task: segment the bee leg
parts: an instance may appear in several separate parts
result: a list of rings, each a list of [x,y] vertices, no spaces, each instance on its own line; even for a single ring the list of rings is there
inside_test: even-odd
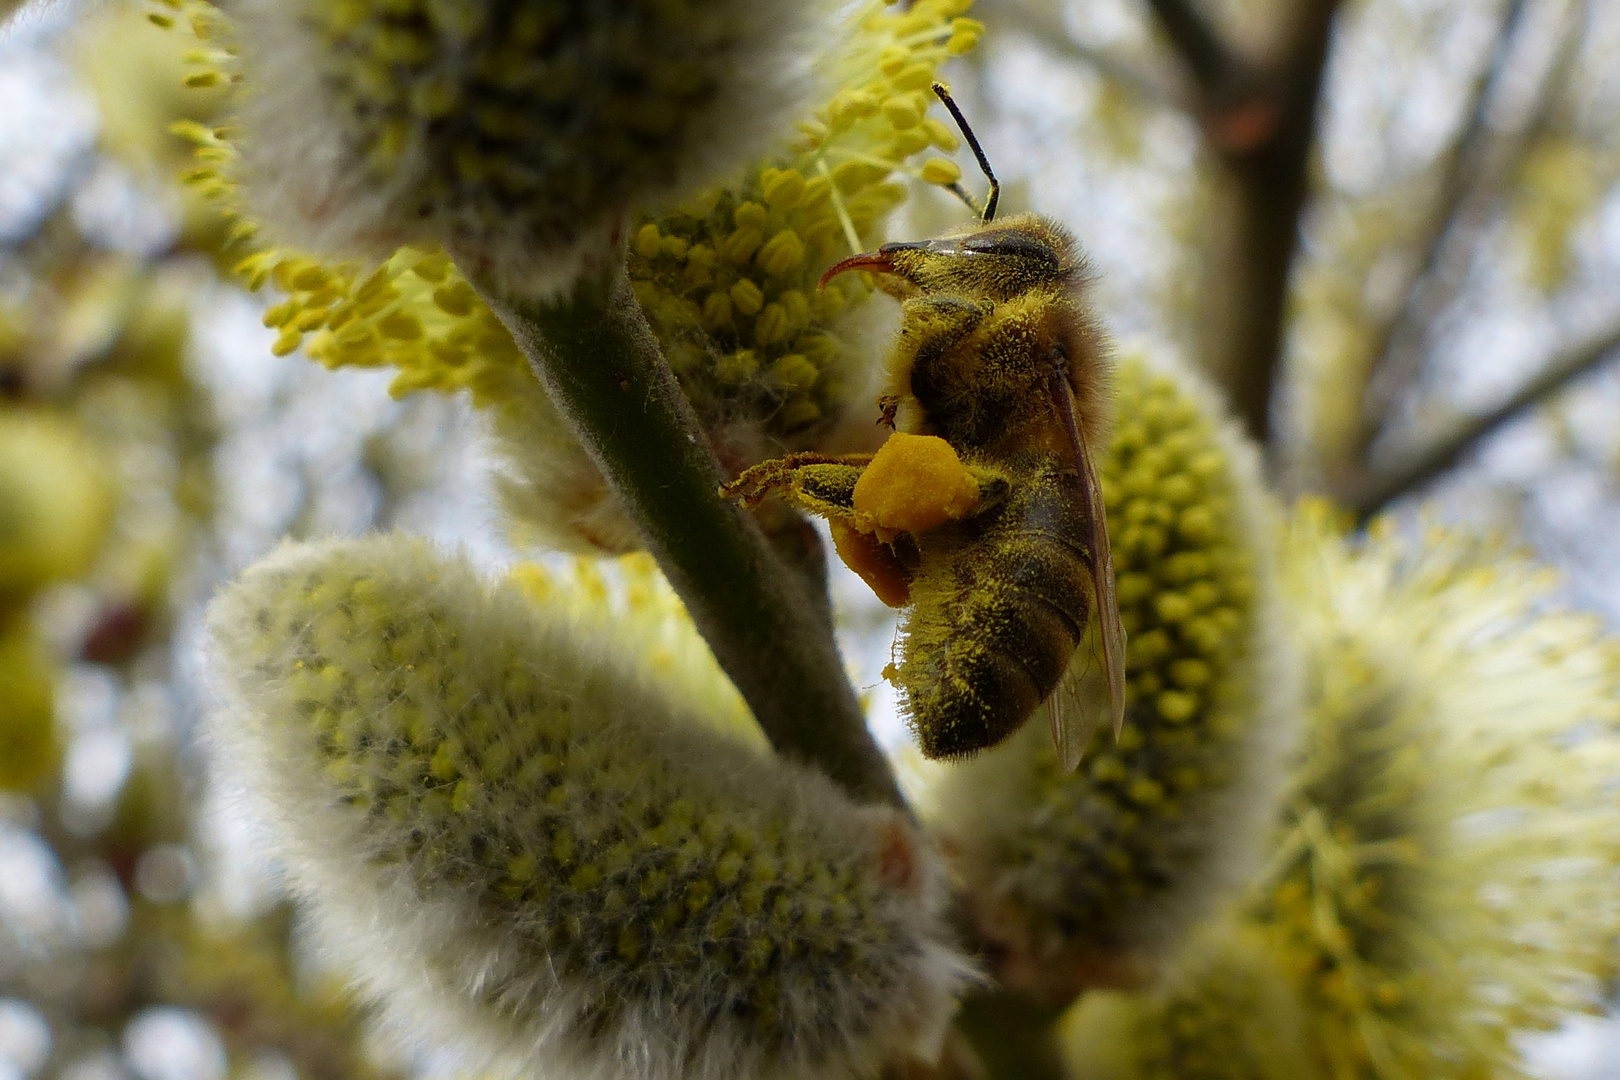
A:
[[[877,423],[894,431],[896,417],[902,402],[900,397],[893,395],[883,395],[878,398],[878,404],[880,408],[880,417]]]
[[[883,602],[895,608],[907,604],[915,561],[915,546],[906,535],[880,529],[870,516],[855,509],[856,492],[875,455],[832,456],[802,453],[766,462],[746,471],[722,490],[722,494],[751,506],[772,493],[803,511],[828,519],[834,547],[842,561],[865,582]]]
[[[874,455],[862,454],[841,456],[802,452],[767,461],[746,470],[733,481],[719,489],[723,498],[739,500],[744,506],[752,507],[771,494],[806,512],[832,520],[854,518],[853,493],[861,474]]]

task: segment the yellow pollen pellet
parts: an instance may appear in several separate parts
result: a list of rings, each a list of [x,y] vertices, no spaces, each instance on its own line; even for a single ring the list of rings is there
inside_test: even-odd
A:
[[[948,442],[941,438],[896,432],[884,443],[857,482],[853,497],[855,510],[879,528],[904,532],[921,532],[967,516],[978,504],[979,486]]]

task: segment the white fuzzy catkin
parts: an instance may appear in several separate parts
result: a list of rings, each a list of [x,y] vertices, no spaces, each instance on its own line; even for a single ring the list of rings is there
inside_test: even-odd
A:
[[[1217,907],[1252,871],[1272,826],[1297,713],[1297,655],[1282,635],[1274,550],[1275,512],[1265,497],[1255,453],[1225,417],[1215,394],[1189,370],[1145,357],[1126,356],[1117,365],[1115,430],[1099,462],[1127,645],[1127,719],[1117,742],[1109,730],[1096,733],[1076,774],[1061,771],[1042,713],[1003,746],[932,774],[919,798],[924,819],[939,834],[981,933],[998,946],[998,978],[1060,1004],[1088,986],[1133,986],[1151,979],[1193,924]]]
[[[277,239],[327,256],[382,260],[406,242],[435,242],[506,289],[538,295],[566,286],[579,273],[612,257],[612,237],[633,209],[651,210],[757,157],[808,103],[814,60],[837,41],[830,4],[819,0],[235,0],[222,5],[236,25],[243,79],[240,122],[241,178],[247,212],[270,225]]]
[[[211,724],[218,772],[244,795],[327,948],[353,972],[403,1036],[461,1049],[474,1063],[527,1075],[591,1080],[716,1080],[734,1077],[806,1079],[865,1075],[937,1049],[965,968],[941,919],[941,875],[912,825],[895,809],[854,804],[825,779],[775,759],[754,740],[729,733],[738,698],[698,692],[701,681],[663,677],[646,627],[597,613],[564,586],[486,585],[463,558],[444,557],[416,538],[374,537],[281,548],[218,598],[209,612],[212,671],[222,705]]]

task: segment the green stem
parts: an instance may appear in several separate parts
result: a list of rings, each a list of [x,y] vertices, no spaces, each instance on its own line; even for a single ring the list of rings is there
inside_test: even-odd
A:
[[[541,301],[504,295],[485,282],[474,284],[511,333],[548,392],[640,530],[649,549],[773,745],[785,756],[812,763],[858,798],[904,805],[885,757],[872,741],[823,614],[798,573],[783,563],[749,515],[717,496],[721,477],[708,440],[669,369],[631,291],[621,266],[607,273],[582,277],[572,294]]]

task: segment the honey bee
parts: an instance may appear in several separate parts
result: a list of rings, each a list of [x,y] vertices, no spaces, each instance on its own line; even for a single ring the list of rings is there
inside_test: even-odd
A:
[[[972,131],[943,86],[933,88],[955,118],[991,187],[982,211],[957,187],[979,220],[968,228],[928,241],[893,243],[837,262],[821,280],[859,269],[875,274],[884,290],[902,300],[902,326],[890,353],[881,420],[894,432],[876,454],[835,456],[801,452],[752,467],[722,491],[751,505],[771,493],[830,521],[838,554],[891,606],[905,607],[898,659],[884,673],[900,690],[902,711],[930,758],[955,758],[995,746],[1045,706],[1059,760],[1071,770],[1105,713],[1118,731],[1123,722],[1125,649],[1093,447],[1101,445],[1105,427],[1107,365],[1100,334],[1082,298],[1088,272],[1073,239],[1059,224],[1031,213],[995,221],[999,185]]]

